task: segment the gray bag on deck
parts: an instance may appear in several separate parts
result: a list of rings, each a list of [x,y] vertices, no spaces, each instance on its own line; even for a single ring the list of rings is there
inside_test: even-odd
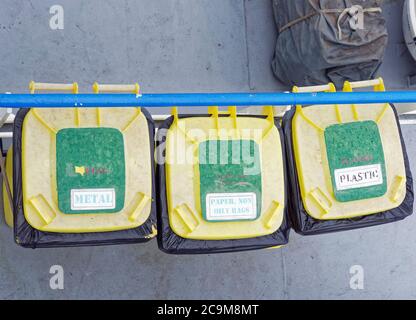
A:
[[[345,80],[353,81],[366,80],[373,78],[382,62],[384,51],[387,44],[387,31],[379,0],[273,0],[273,6],[276,23],[279,33],[276,46],[275,54],[272,64],[273,71],[277,78],[285,84],[301,86],[323,84],[333,81],[339,89]]]

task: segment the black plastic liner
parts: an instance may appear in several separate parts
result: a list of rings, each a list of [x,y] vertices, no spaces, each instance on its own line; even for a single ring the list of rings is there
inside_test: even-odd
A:
[[[156,173],[158,184],[158,237],[157,235],[159,249],[166,253],[173,254],[200,254],[221,253],[243,251],[261,249],[284,245],[288,243],[290,229],[290,225],[288,217],[287,196],[286,191],[284,217],[280,228],[275,232],[270,235],[252,238],[229,240],[200,240],[186,239],[179,236],[171,229],[169,222],[167,203],[165,166],[162,158],[165,154],[165,150],[162,147],[159,151],[159,146],[166,141],[166,137],[163,132],[170,128],[173,122],[173,117],[170,117],[161,124],[158,131],[156,144],[158,151],[156,155],[158,159],[157,171]],[[284,143],[282,130],[276,118],[275,124],[279,131],[281,139],[283,158],[283,164],[285,180],[285,186],[287,186],[286,169],[284,152]],[[209,115],[204,115],[180,115],[179,118],[200,117],[209,117]],[[252,117],[265,118],[262,116],[247,116]],[[244,117],[244,115],[240,115],[237,117]],[[228,115],[218,115],[222,117]]]
[[[32,227],[25,219],[23,207],[22,174],[22,131],[24,118],[30,109],[20,109],[18,112],[14,121],[13,140],[13,202],[14,232],[15,242],[23,247],[33,248],[91,246],[148,242],[152,233],[152,226],[156,226],[156,202],[152,200],[150,216],[144,224],[136,228],[119,231],[83,233],[62,233],[46,232],[40,231]],[[149,137],[151,149],[149,162],[150,160],[152,164],[152,199],[155,199],[156,188],[155,183],[153,153],[154,155],[154,139],[155,125],[150,115],[146,109],[141,109],[147,120],[149,131]],[[136,155],[139,157],[143,155]]]
[[[413,210],[414,195],[413,188],[413,180],[408,158],[402,134],[397,113],[395,107],[392,105],[397,123],[403,151],[407,182],[406,183],[406,195],[404,200],[397,208],[379,213],[347,219],[327,220],[319,220],[314,218],[308,214],[303,205],[298,179],[296,165],[293,151],[292,128],[292,120],[295,113],[295,107],[292,107],[290,111],[285,114],[282,122],[286,144],[286,152],[287,156],[290,194],[289,205],[290,218],[292,226],[297,233],[304,235],[320,234],[355,229],[383,224],[401,220],[412,214]]]

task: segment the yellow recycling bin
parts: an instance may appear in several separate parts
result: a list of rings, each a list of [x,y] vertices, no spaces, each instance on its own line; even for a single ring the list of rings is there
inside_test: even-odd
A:
[[[286,190],[284,150],[281,130],[270,106],[265,108],[266,116],[237,116],[237,107],[231,107],[222,112],[216,107],[210,107],[207,115],[180,116],[173,107],[173,116],[163,123],[158,132],[158,145],[157,149],[159,198],[158,241],[160,249],[169,253],[210,253],[257,249],[284,245],[288,242],[289,227],[286,215],[287,208],[286,203],[287,194]]]
[[[329,105],[297,106],[285,115],[283,120],[288,158],[288,164],[291,188],[290,211],[294,229],[301,234],[314,234],[358,228],[400,220],[411,214],[413,209],[413,184],[405,147],[401,133],[397,115],[394,106],[389,104],[370,104],[366,105]],[[375,80],[351,83],[345,82],[344,91],[349,92],[356,88],[374,86],[375,91],[385,91],[382,78]],[[294,88],[294,92],[336,91],[332,83],[325,86]]]
[[[114,244],[144,242],[156,236],[155,184],[153,155],[154,149],[154,124],[148,112],[142,108],[80,108],[43,108],[21,109],[16,116],[14,125],[13,146],[7,153],[6,170],[11,193],[7,192],[7,185],[3,184],[3,192],[6,222],[13,227],[16,242],[25,247],[42,247]],[[94,92],[138,92],[138,85],[100,85],[94,83]],[[70,85],[31,83],[31,91],[40,90],[72,90],[77,93],[76,83]]]

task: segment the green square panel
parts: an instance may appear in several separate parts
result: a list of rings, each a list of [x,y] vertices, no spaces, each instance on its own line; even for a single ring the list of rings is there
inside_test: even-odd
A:
[[[342,124],[338,124],[327,127],[325,131],[325,140],[328,160],[333,189],[336,200],[343,202],[380,197],[386,193],[387,189],[387,184],[385,162],[383,148],[379,131],[377,124],[373,121],[363,121]]]
[[[56,162],[58,201],[59,209],[64,213],[68,214],[91,213],[112,213],[120,211],[124,207],[125,189],[125,167],[124,144],[123,136],[119,130],[112,128],[69,128],[60,130],[56,137]]]
[[[261,167],[260,161],[259,148],[256,142],[252,140],[209,140],[199,143],[199,150],[200,198],[203,218],[207,221],[214,222],[256,220],[260,215],[261,210],[262,190]]]

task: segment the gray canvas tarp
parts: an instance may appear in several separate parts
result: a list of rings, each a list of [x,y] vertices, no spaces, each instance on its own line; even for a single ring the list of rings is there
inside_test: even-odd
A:
[[[345,80],[354,81],[372,79],[381,64],[387,41],[387,33],[380,0],[273,0],[273,6],[276,23],[279,33],[276,46],[275,54],[272,64],[273,71],[278,79],[286,84],[300,86],[322,84],[333,82],[339,88]]]

